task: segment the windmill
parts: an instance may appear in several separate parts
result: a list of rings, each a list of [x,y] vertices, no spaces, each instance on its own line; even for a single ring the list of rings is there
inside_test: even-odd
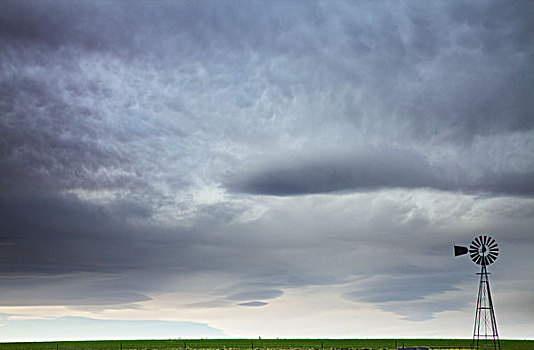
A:
[[[498,334],[497,325],[490,288],[487,266],[496,261],[499,251],[496,241],[490,236],[482,236],[475,237],[468,248],[463,246],[454,246],[454,257],[469,254],[474,263],[481,266],[480,276],[480,280],[476,310],[473,335],[472,346],[476,349],[501,349]]]

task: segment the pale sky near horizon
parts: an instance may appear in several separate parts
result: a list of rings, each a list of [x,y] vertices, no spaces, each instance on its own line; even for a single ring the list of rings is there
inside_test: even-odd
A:
[[[525,1],[0,1],[0,341],[121,338],[273,337],[346,338],[472,337],[478,267],[467,257],[452,258],[452,245],[468,245],[479,233],[495,237],[501,249],[497,262],[488,268],[501,338],[534,338],[534,18],[534,2]]]

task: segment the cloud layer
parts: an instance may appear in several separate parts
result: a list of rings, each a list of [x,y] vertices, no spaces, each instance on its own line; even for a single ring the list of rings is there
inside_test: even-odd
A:
[[[445,323],[466,312],[471,317],[472,276],[469,261],[451,260],[452,244],[467,244],[477,233],[493,234],[503,249],[492,277],[503,298],[532,290],[534,277],[515,273],[531,263],[534,174],[533,88],[534,8],[530,2],[286,2],[113,2],[81,3],[4,1],[0,21],[0,267],[1,313],[22,316],[70,316],[188,321],[208,324],[232,336],[282,335],[283,329],[294,329],[292,336],[314,337],[308,331],[329,325],[324,336],[368,336],[376,327],[354,324],[361,334],[331,320],[374,318],[377,324],[391,324],[405,335],[422,336],[439,315]],[[533,313],[512,303],[499,311],[509,336],[531,337]],[[470,336],[452,321],[439,336]],[[296,327],[297,305],[305,305],[312,313]],[[404,320],[420,321],[421,326],[408,325]],[[281,318],[294,328],[283,328]]]
[[[339,154],[325,154],[303,157],[293,157],[294,159],[275,162],[266,162],[254,168],[233,174],[226,179],[226,187],[234,191],[255,194],[278,195],[292,195],[335,192],[336,191],[366,191],[387,188],[425,188],[446,191],[458,191],[468,193],[487,193],[495,195],[505,194],[509,195],[530,196],[534,195],[534,174],[528,171],[518,172],[508,172],[504,169],[497,173],[489,171],[487,173],[477,174],[454,163],[432,164],[419,153],[398,149],[384,149],[376,150],[368,149],[363,152],[340,156]]]

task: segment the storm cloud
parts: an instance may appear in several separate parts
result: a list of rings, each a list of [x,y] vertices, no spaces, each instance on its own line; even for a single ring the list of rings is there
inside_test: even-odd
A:
[[[242,173],[232,174],[228,176],[226,185],[230,190],[254,194],[279,195],[283,196],[292,195],[335,192],[336,191],[366,191],[387,188],[425,188],[446,191],[459,191],[469,193],[487,193],[495,195],[507,195],[532,196],[534,192],[534,173],[526,171],[516,173],[503,170],[497,173],[490,171],[480,174],[462,168],[460,164],[450,163],[432,165],[423,155],[415,152],[396,149],[382,150],[367,150],[359,154],[341,156],[328,154],[313,158],[295,159],[263,164],[251,173],[246,170]]]
[[[471,314],[475,267],[466,260],[451,259],[452,244],[467,244],[478,233],[492,234],[503,248],[493,278],[505,337],[532,337],[533,312],[505,299],[527,300],[534,276],[517,272],[532,262],[534,202],[534,6],[528,1],[359,2],[141,1],[87,2],[34,1],[2,1],[0,25],[0,312],[11,317],[56,317],[59,324],[69,317],[127,320],[166,320],[208,325],[211,332],[233,336],[385,336],[378,327],[357,323],[373,314],[378,325],[390,323],[405,336],[468,337],[455,319]],[[426,331],[441,316],[447,333],[437,335]]]

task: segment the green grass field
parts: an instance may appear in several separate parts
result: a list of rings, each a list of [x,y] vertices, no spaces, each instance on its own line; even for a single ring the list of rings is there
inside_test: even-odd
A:
[[[84,341],[62,342],[14,343],[0,343],[0,350],[106,350],[142,350],[182,350],[186,349],[197,350],[236,349],[234,350],[255,349],[273,350],[277,349],[298,350],[324,349],[328,350],[343,349],[394,349],[398,346],[428,346],[438,349],[454,349],[460,347],[468,348],[470,344],[470,339],[260,339],[216,339],[202,340],[133,340],[111,341]],[[501,350],[534,350],[534,340],[501,340]]]

